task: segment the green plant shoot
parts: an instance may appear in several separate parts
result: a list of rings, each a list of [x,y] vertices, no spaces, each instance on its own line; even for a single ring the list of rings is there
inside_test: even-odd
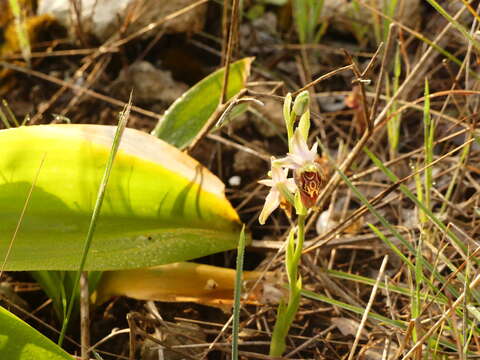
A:
[[[283,112],[288,138],[289,152],[286,157],[279,159],[272,158],[271,163],[270,178],[259,182],[272,188],[266,198],[265,204],[259,217],[259,223],[264,224],[268,216],[281,204],[287,203],[289,207],[294,207],[298,217],[296,228],[291,230],[286,243],[286,257],[285,262],[289,294],[287,299],[280,302],[277,312],[277,319],[274,327],[270,349],[270,356],[281,356],[286,348],[286,338],[299,306],[302,288],[302,279],[298,271],[305,235],[305,220],[308,209],[315,205],[322,185],[325,181],[323,170],[318,161],[317,148],[318,144],[314,144],[310,150],[307,145],[307,141],[310,127],[309,96],[308,92],[304,91],[293,100],[291,94],[286,95]],[[293,178],[288,178],[289,170],[293,170]]]

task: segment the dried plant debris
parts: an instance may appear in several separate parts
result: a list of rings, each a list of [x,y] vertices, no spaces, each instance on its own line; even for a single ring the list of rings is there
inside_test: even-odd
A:
[[[133,34],[145,28],[150,24],[160,21],[164,24],[163,29],[168,33],[194,33],[203,29],[207,7],[203,4],[196,6],[190,11],[185,11],[175,18],[171,15],[195,4],[193,0],[146,1],[130,0],[113,1],[105,0],[84,0],[75,10],[75,2],[67,0],[39,0],[37,14],[48,14],[52,16],[66,28],[71,30],[71,38],[77,38],[79,34],[77,30],[79,25],[84,31],[93,35],[99,40],[104,41],[126,29],[126,34]]]
[[[133,90],[135,94],[135,99],[137,103],[142,105],[159,103],[165,107],[171,104],[185,92],[189,88],[186,84],[176,81],[172,77],[171,72],[157,68],[152,64],[146,61],[137,61],[127,67],[121,71],[118,77],[111,85],[111,90],[113,95],[121,99],[128,99],[129,93]]]

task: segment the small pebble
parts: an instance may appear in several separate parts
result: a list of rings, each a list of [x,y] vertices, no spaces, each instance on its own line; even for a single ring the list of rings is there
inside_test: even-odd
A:
[[[234,186],[239,186],[241,183],[241,177],[237,175],[230,177],[228,181],[229,185],[233,187]]]

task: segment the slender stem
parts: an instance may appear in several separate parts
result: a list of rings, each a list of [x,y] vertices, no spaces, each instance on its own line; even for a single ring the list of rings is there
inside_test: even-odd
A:
[[[89,295],[88,272],[85,271],[81,273],[80,282],[80,306],[81,334],[81,360],[89,360],[90,336],[90,332]]]
[[[243,270],[244,257],[245,245],[245,225],[243,225],[238,244],[237,253],[236,273],[234,295],[233,323],[232,326],[232,360],[238,360],[239,356],[238,351],[238,344],[240,325],[240,317],[241,295],[242,286]]]
[[[288,277],[289,281],[289,294],[287,306],[279,306],[277,315],[277,319],[272,336],[270,351],[270,356],[281,356],[285,350],[286,346],[286,338],[299,306],[299,301],[301,293],[301,286],[299,282],[298,267],[302,252],[305,232],[305,221],[306,215],[298,215],[298,221],[296,239],[293,254],[288,254],[285,256],[292,256],[292,261],[288,265],[287,272],[292,275]]]
[[[292,282],[293,283],[289,284],[291,290],[296,288],[296,281],[298,277],[298,268],[303,248],[304,239],[305,231],[304,232],[305,226],[305,221],[306,215],[299,215],[298,217],[297,232],[296,243],[292,265],[294,269],[293,273]]]
[[[298,264],[301,256],[304,240],[305,234],[305,223],[306,215],[299,215],[298,220],[297,245],[296,243],[295,254],[295,264],[298,268]]]

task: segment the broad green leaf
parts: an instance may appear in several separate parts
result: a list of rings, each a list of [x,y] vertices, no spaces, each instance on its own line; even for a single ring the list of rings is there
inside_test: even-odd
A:
[[[85,270],[111,270],[152,266],[186,260],[236,247],[240,229],[238,215],[225,197],[223,183],[195,160],[164,142],[150,135],[131,129],[126,129],[113,168]],[[115,126],[87,125],[45,125],[9,129],[0,131],[0,228],[0,255],[5,256],[27,194],[43,157],[45,159],[7,263],[5,270],[76,270],[78,266],[84,240],[115,131]]]
[[[221,93],[224,74],[224,67],[208,76],[192,87],[173,103],[160,120],[152,134],[181,149],[183,149],[189,145],[202,130],[214,113],[219,104]],[[245,58],[230,65],[229,79],[228,83],[227,100],[234,96],[244,88],[250,72],[251,63],[254,58]]]
[[[0,306],[0,358],[3,360],[74,360],[71,356],[46,337],[17,317]]]

